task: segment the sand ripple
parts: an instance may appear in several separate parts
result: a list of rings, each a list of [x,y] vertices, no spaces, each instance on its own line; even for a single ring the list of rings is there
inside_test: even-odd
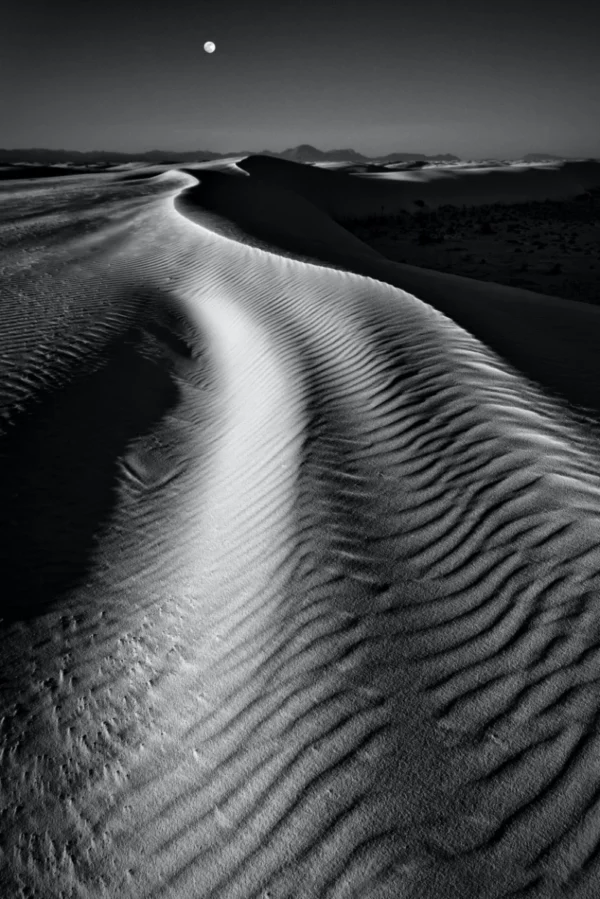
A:
[[[391,270],[306,198],[255,178],[232,177],[225,171],[194,175],[176,172],[130,181],[97,178],[66,187],[2,188],[7,202],[0,226],[3,322],[0,391],[3,520],[0,544],[5,586],[0,658],[2,888],[6,897],[273,897],[510,897],[594,896],[599,883],[600,710],[600,478],[593,401],[587,426],[554,394],[578,388],[571,366],[558,386],[544,381],[554,356],[528,370],[490,344],[449,317],[452,307],[478,322],[476,304],[460,294],[460,279],[438,280],[439,309],[399,286],[403,267]]]

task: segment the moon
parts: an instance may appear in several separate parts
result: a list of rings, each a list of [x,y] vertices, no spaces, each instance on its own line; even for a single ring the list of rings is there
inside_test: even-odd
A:
[[[215,43],[211,41],[208,41],[204,43],[204,50],[208,53],[212,53],[214,52],[216,48]]]

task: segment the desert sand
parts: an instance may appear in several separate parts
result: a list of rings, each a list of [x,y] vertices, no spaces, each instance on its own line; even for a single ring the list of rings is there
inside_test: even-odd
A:
[[[180,168],[128,167],[63,177],[8,178],[0,183],[0,470],[2,582],[0,645],[0,894],[7,899],[471,899],[593,897],[600,895],[600,355],[600,307],[576,299],[485,280],[409,254],[417,215],[461,216],[527,204],[595,205],[600,165],[591,161],[539,166],[439,168],[356,174],[257,156]],[[397,262],[372,233],[377,218],[397,223],[406,244]],[[592,247],[598,224],[592,215],[581,227]]]

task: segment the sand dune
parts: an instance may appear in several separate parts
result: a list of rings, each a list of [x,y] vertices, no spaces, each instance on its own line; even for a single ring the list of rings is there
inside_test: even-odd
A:
[[[384,174],[366,174],[350,177],[342,172],[330,171],[267,157],[252,156],[240,162],[240,166],[254,177],[267,180],[270,184],[293,190],[337,219],[381,214],[382,209],[389,214],[406,209],[415,210],[415,200],[434,208],[449,203],[471,205],[541,199],[559,199],[574,196],[600,184],[600,163],[595,161],[568,162],[551,166],[512,166],[504,168],[435,167]]]
[[[2,552],[0,888],[3,896],[247,899],[379,897],[594,897],[600,885],[598,732],[600,527],[597,351],[600,319],[596,308],[389,262],[332,219],[375,208],[385,193],[390,204],[470,202],[506,189],[520,196],[564,196],[600,179],[591,163],[496,181],[498,171],[445,178],[418,171],[394,181],[253,158],[124,180],[120,173],[2,186],[0,229],[3,328],[0,334]]]

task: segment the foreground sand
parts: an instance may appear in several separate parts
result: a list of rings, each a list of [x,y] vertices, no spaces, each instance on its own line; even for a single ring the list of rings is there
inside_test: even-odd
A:
[[[128,180],[111,175],[1,185],[0,266],[3,275],[0,368],[2,552],[0,893],[7,897],[253,897],[595,897],[600,889],[600,608],[600,514],[598,358],[600,309],[390,262],[325,214],[367,213],[380,199],[380,185],[322,180],[344,176],[251,158],[242,163]],[[557,169],[552,196],[594,187],[595,169]],[[452,183],[455,198],[475,196],[472,182]],[[436,181],[421,180],[431,204]],[[388,195],[401,206],[402,181]],[[480,182],[488,199],[496,182]]]

